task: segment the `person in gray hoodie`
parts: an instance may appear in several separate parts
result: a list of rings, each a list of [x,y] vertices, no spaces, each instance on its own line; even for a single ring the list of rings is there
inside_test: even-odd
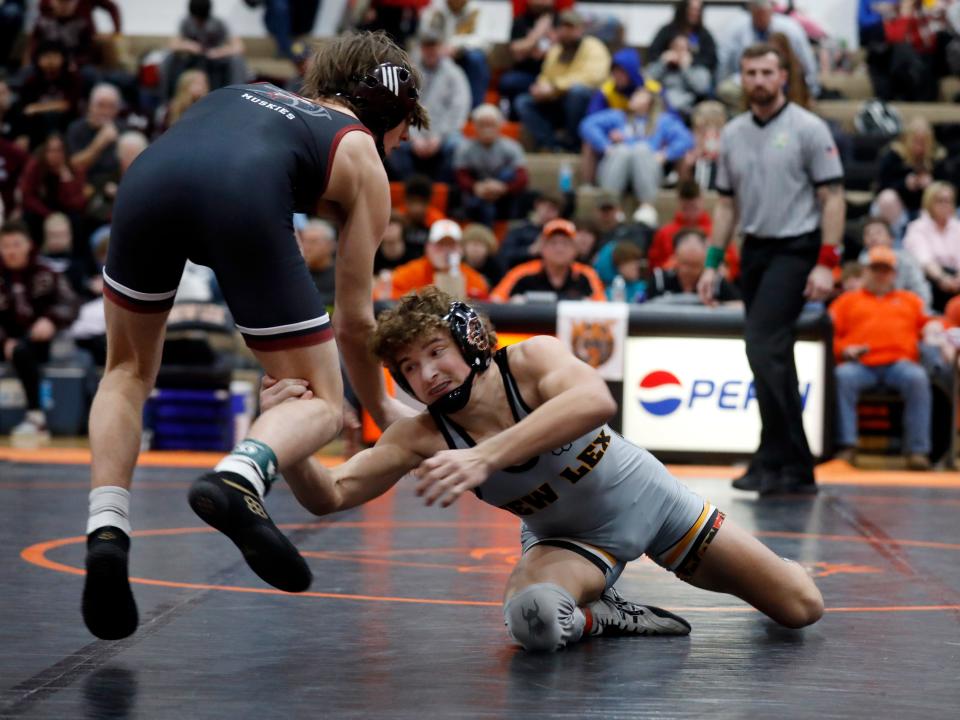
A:
[[[463,140],[461,131],[468,118],[471,108],[471,92],[468,80],[463,70],[447,56],[441,36],[429,28],[421,32],[419,40],[419,55],[414,59],[423,79],[419,101],[432,118],[429,130],[410,128],[410,141],[402,143],[388,158],[388,169],[392,180],[405,180],[415,174],[424,174],[441,182],[454,183],[452,164],[456,149]]]

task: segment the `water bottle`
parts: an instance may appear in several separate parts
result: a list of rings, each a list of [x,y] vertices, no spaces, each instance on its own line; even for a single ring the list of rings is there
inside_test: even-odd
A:
[[[52,410],[54,404],[51,379],[44,379],[40,381],[38,397],[41,411],[48,412]]]
[[[392,271],[388,269],[382,269],[375,279],[373,291],[375,300],[389,300],[392,295]]]
[[[466,279],[461,270],[461,256],[459,252],[453,252],[448,255],[448,268],[446,272],[439,272],[435,274],[434,285],[438,288],[458,299],[463,299],[466,295]]]
[[[461,273],[461,254],[455,250],[448,255],[448,271],[451,277],[458,277]]]
[[[626,283],[623,277],[618,274],[614,278],[611,284],[611,300],[614,302],[626,302]]]
[[[565,160],[560,164],[558,175],[558,186],[561,193],[568,194],[573,192],[573,170],[571,164]]]

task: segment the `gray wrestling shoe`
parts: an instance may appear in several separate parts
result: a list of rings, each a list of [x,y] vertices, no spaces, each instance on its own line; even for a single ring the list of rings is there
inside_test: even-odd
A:
[[[613,588],[606,589],[599,599],[587,605],[584,609],[590,621],[589,635],[623,636],[628,635],[688,635],[691,629],[690,624],[682,618],[661,608],[636,604],[625,599]]]

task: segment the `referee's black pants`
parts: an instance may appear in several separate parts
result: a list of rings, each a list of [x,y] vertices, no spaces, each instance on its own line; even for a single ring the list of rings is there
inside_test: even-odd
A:
[[[747,358],[754,376],[755,389],[762,425],[759,448],[751,463],[751,469],[766,469],[785,474],[801,482],[813,481],[813,460],[802,425],[802,407],[794,354],[795,333],[794,325],[805,303],[803,295],[808,276],[817,261],[820,244],[819,231],[808,235],[786,238],[762,238],[748,236],[743,244],[741,264],[741,281],[746,313],[745,338]]]

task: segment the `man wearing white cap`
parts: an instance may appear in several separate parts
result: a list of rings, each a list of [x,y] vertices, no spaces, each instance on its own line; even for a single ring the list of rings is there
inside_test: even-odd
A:
[[[395,268],[392,280],[392,298],[397,299],[409,291],[431,285],[435,285],[456,296],[478,299],[486,299],[489,293],[489,286],[483,276],[463,262],[462,231],[457,223],[448,219],[440,219],[431,225],[424,256]]]

